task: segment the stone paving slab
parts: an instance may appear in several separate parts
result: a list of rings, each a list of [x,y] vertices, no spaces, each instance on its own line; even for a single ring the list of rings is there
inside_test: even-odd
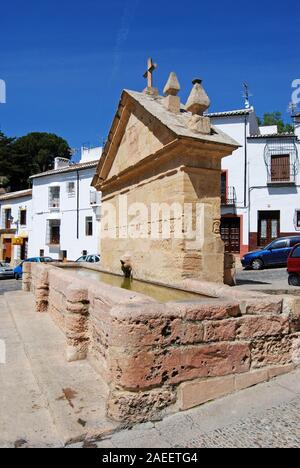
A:
[[[5,373],[5,377],[6,387],[0,392],[10,408],[18,405],[19,412],[24,397],[23,393],[30,394],[32,380],[44,400],[52,425],[58,436],[54,444],[64,445],[72,441],[83,440],[87,437],[97,437],[101,434],[115,430],[118,425],[106,419],[105,396],[107,389],[100,377],[92,368],[87,360],[70,363],[65,360],[65,338],[53,322],[48,314],[34,312],[33,298],[30,294],[21,292],[7,293],[3,296],[9,304],[1,315],[6,324],[5,328],[11,335],[11,344],[8,348],[8,360],[7,365],[0,367],[0,372]],[[23,432],[26,432],[28,425],[25,421],[28,416],[28,410],[24,409],[24,417]],[[15,396],[9,394],[8,389],[15,386]],[[11,426],[20,426],[19,422],[11,420]],[[40,402],[36,403],[37,396],[33,395],[34,405],[40,406]],[[22,388],[15,383],[19,379],[23,382]],[[34,439],[31,443],[35,446],[38,441]],[[48,423],[45,419],[45,432]],[[6,327],[9,321],[11,327]]]
[[[7,364],[0,364],[0,380],[1,384],[0,393],[0,425],[1,429],[0,434],[0,446],[9,448],[16,445],[31,446],[57,447],[62,446],[62,444],[49,411],[48,404],[35,379],[13,320],[9,313],[7,305],[2,295],[0,298],[0,338],[5,337],[7,357]]]

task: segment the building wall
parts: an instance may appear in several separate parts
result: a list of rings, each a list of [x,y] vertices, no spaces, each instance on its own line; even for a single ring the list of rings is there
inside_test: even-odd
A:
[[[32,226],[31,219],[31,214],[32,200],[30,195],[25,197],[20,197],[12,199],[0,201],[0,259],[5,260],[4,244],[6,239],[11,239],[12,245],[11,263],[14,264],[20,260],[21,256],[21,246],[13,245],[13,239],[16,237],[22,237],[24,243],[31,233]],[[5,209],[11,209],[11,215],[13,219],[10,230],[5,229]],[[26,217],[26,223],[24,226],[19,223],[20,210],[26,209],[27,214]]]
[[[240,252],[241,256],[250,249],[258,248],[258,211],[280,211],[280,236],[298,233],[294,223],[295,210],[300,208],[300,199],[299,195],[300,185],[300,174],[296,173],[295,184],[289,185],[268,185],[268,172],[264,157],[265,144],[270,140],[264,138],[256,139],[247,138],[247,169],[246,192],[246,201],[244,205],[244,192],[245,182],[244,178],[245,142],[244,134],[245,130],[245,117],[241,116],[229,117],[211,119],[214,125],[238,141],[242,146],[230,156],[222,160],[222,169],[227,172],[228,182],[229,187],[235,187],[237,197],[235,206],[222,206],[222,217],[239,217],[241,222],[240,243]],[[255,123],[255,113],[253,112],[247,118],[247,136],[257,133]],[[295,133],[300,134],[296,123]],[[298,143],[298,154],[300,149],[300,144]]]
[[[245,134],[248,136],[259,128],[255,124],[255,114],[245,115],[212,118],[212,124],[236,140],[241,146],[229,156],[222,159],[222,170],[227,172],[227,181],[228,187],[234,187],[236,194],[236,207],[230,207],[222,206],[221,212],[223,217],[240,217],[240,253],[243,254],[248,250],[248,233],[247,198],[247,190],[245,199],[245,179],[244,175],[245,169],[245,140]]]
[[[58,174],[54,174],[47,176],[33,179],[32,233],[29,244],[29,256],[39,256],[42,249],[45,256],[50,256],[55,259],[61,259],[63,251],[67,251],[67,258],[70,260],[75,260],[82,255],[84,249],[89,254],[99,253],[99,235],[100,223],[96,221],[96,208],[92,208],[90,201],[90,192],[94,190],[90,186],[92,178],[94,174],[95,168],[90,168],[79,171],[79,208],[78,212],[79,220],[79,234],[77,238],[77,171]],[[52,247],[46,244],[47,236],[47,224],[50,219],[55,220],[60,220],[61,224],[60,231],[60,243],[59,247]],[[60,208],[56,211],[49,209],[49,187],[60,186]],[[85,229],[85,221],[86,217],[93,217],[93,236],[87,236]],[[75,196],[69,197],[67,190],[68,182],[75,182]]]
[[[267,166],[264,159],[264,151],[267,139],[252,140],[248,140],[249,166],[250,196],[250,208],[249,245],[251,249],[258,247],[257,239],[258,227],[258,211],[280,211],[280,236],[289,235],[295,235],[300,232],[296,227],[294,222],[296,210],[300,210],[300,174],[296,172],[295,183],[291,185],[285,184],[273,185],[267,185],[268,175]],[[300,148],[298,143],[298,152]]]

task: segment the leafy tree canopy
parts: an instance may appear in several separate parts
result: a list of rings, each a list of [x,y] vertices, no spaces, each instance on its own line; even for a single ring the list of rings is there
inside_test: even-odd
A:
[[[62,157],[67,159],[71,159],[71,151],[67,142],[62,138],[54,134],[44,133],[31,133],[18,139],[14,138],[9,138],[0,132],[0,186],[9,187],[11,191],[15,191],[25,189],[29,187],[28,179],[31,175],[49,170],[54,167],[54,159],[57,157]]]
[[[266,126],[277,125],[279,134],[280,133],[290,133],[294,131],[293,126],[290,124],[284,122],[282,118],[282,114],[279,112],[274,112],[270,113],[265,113],[263,117],[263,119],[258,118],[258,122],[259,126]]]

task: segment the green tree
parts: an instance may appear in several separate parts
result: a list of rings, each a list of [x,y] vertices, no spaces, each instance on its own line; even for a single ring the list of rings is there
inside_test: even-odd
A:
[[[39,133],[31,133],[16,140],[14,144],[14,148],[17,153],[24,156],[30,165],[31,175],[35,173],[46,171],[53,168],[54,164],[54,158],[59,157],[70,159],[71,157],[71,151],[67,142],[62,138],[54,134],[46,133]]]
[[[274,112],[270,113],[265,113],[263,117],[263,119],[258,118],[259,127],[260,126],[266,126],[277,125],[279,134],[280,133],[290,133],[294,131],[293,126],[290,124],[284,122],[282,118],[282,114],[279,112]]]
[[[12,163],[13,145],[16,139],[5,136],[3,132],[0,132],[0,187],[9,188],[10,180],[10,175],[12,171]]]
[[[62,138],[54,134],[44,133],[31,133],[18,139],[6,137],[3,133],[0,133],[0,177],[6,180],[5,185],[9,187],[11,191],[15,191],[25,189],[29,187],[29,177],[34,174],[46,171],[54,167],[54,159],[57,157],[62,157],[67,159],[71,159],[71,151],[67,142]]]

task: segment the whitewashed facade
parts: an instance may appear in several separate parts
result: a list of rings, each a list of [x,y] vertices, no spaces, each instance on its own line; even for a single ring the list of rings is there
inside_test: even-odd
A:
[[[59,159],[55,160],[55,169],[32,177],[32,230],[29,242],[28,257],[49,256],[55,259],[64,260],[62,259],[75,260],[82,255],[99,254],[100,218],[100,196],[90,185],[103,148],[83,149],[82,151],[81,161],[77,164],[71,164],[66,160]]]
[[[0,196],[0,260],[6,261],[13,265],[26,258],[28,253],[28,240],[30,236],[32,227],[31,222],[32,190],[23,190],[23,191],[7,193]]]
[[[222,161],[222,235],[227,251],[242,255],[247,251],[262,247],[275,238],[287,235],[294,235],[300,232],[300,165],[299,161],[300,139],[300,116],[295,116],[295,134],[278,134],[276,126],[259,128],[254,108],[240,110],[220,113],[210,114],[212,124],[232,137],[241,144],[240,148]]]

